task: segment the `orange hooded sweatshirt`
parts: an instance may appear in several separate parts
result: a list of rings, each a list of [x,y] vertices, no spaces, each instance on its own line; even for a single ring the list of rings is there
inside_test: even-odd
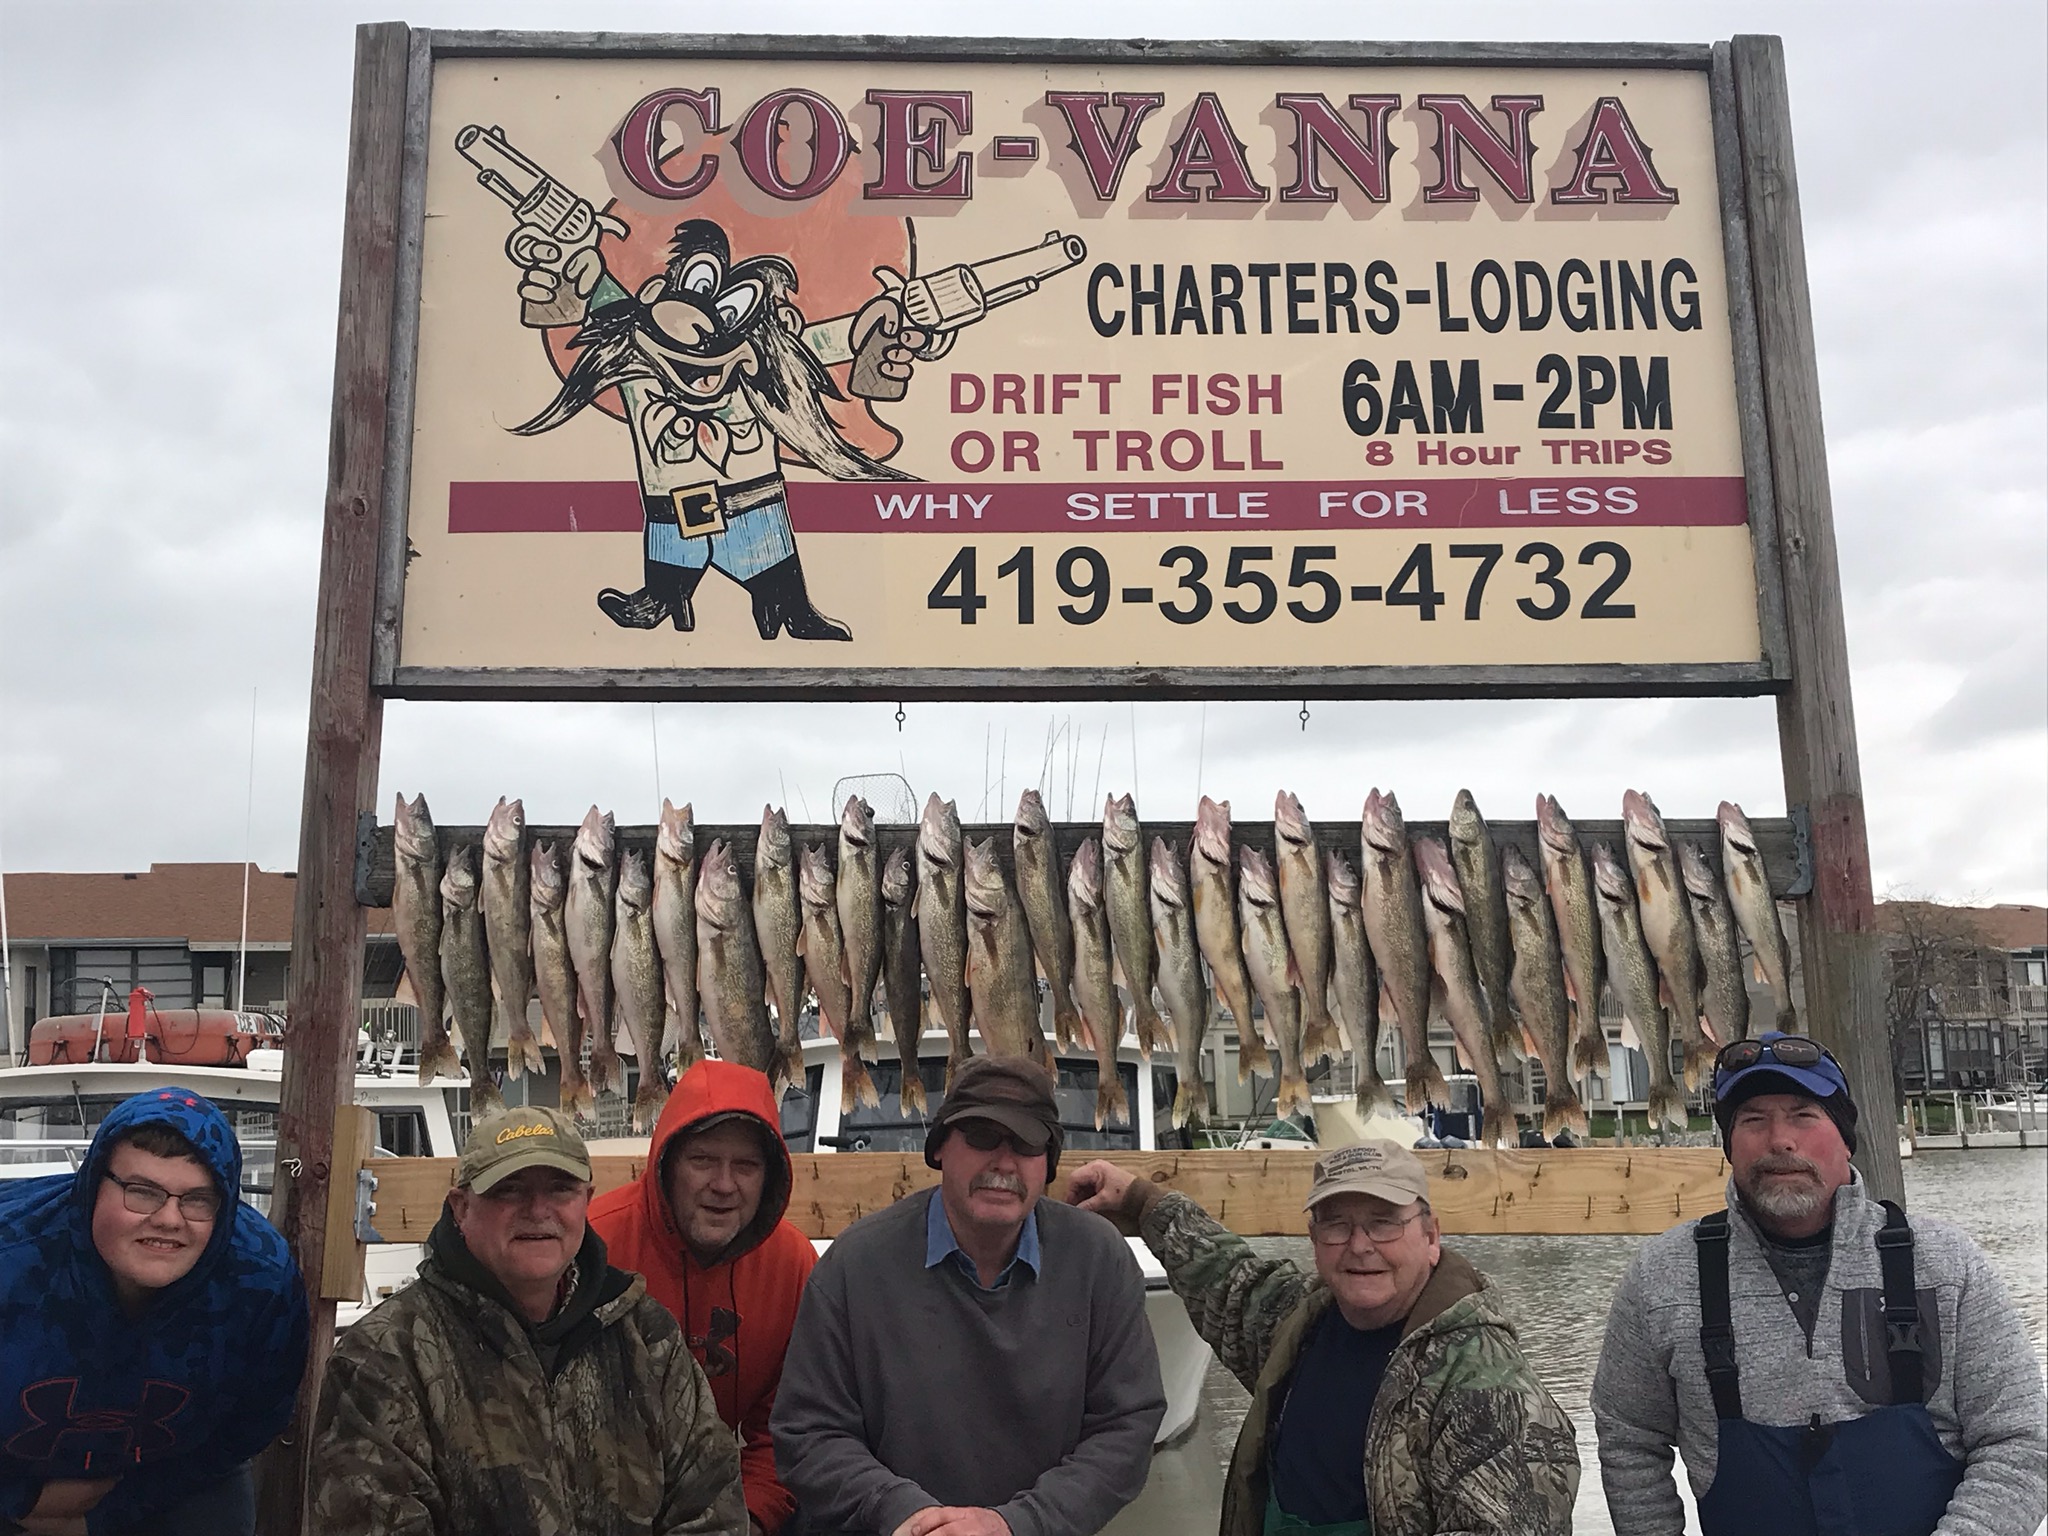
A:
[[[779,1532],[795,1510],[795,1498],[777,1481],[769,1420],[801,1294],[817,1258],[809,1240],[783,1218],[792,1188],[792,1166],[779,1132],[778,1110],[765,1074],[732,1063],[706,1059],[687,1070],[668,1098],[650,1143],[648,1162],[640,1178],[594,1199],[588,1222],[606,1244],[611,1264],[644,1275],[648,1293],[676,1316],[707,1379],[721,1419],[739,1431],[745,1503],[750,1514],[770,1536]],[[699,1264],[684,1243],[666,1194],[663,1174],[667,1152],[676,1139],[710,1118],[738,1113],[758,1122],[769,1157],[758,1216],[710,1267]]]

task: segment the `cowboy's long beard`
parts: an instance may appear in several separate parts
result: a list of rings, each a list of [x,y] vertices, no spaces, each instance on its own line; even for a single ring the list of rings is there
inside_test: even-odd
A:
[[[803,351],[801,342],[779,326],[768,325],[755,343],[765,377],[742,375],[741,390],[750,405],[787,449],[823,474],[841,481],[914,480],[918,477],[880,463],[847,442],[825,408],[809,354]]]

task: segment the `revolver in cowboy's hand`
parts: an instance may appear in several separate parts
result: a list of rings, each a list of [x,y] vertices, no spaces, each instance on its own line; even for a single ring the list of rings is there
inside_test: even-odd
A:
[[[478,182],[513,210],[516,226],[506,245],[507,255],[524,274],[522,323],[537,328],[579,322],[585,312],[589,293],[604,269],[596,248],[603,233],[625,235],[627,227],[563,184],[510,144],[500,127],[485,128],[472,124],[461,129],[454,142],[458,151],[478,169]]]
[[[888,268],[877,269],[876,275],[900,306],[904,325],[923,332],[928,339],[913,355],[924,361],[936,360],[950,350],[957,331],[984,318],[990,310],[1036,292],[1044,280],[1079,264],[1087,254],[1083,240],[1054,231],[1033,247],[978,262],[953,265],[930,274],[906,279]],[[901,399],[907,391],[907,377],[881,372],[881,353],[893,343],[893,334],[877,329],[864,338],[854,358],[850,382],[853,393],[866,399]]]

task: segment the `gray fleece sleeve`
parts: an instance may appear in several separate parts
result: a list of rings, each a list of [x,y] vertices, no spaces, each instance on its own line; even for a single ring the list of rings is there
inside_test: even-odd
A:
[[[1638,1251],[1615,1294],[1591,1392],[1603,1489],[1615,1530],[1634,1536],[1684,1536],[1684,1510],[1673,1477],[1674,1449],[1678,1439],[1679,1411],[1669,1359],[1660,1358],[1647,1326],[1645,1248]]]
[[[915,1482],[895,1474],[880,1462],[867,1443],[846,1312],[843,1267],[830,1251],[815,1268],[801,1298],[771,1418],[778,1477],[796,1498],[811,1529],[891,1533],[914,1513],[939,1502]]]
[[[1060,1462],[1040,1476],[1030,1488],[996,1509],[1015,1536],[1061,1536],[1098,1531],[1143,1491],[1149,1475],[1153,1441],[1166,1407],[1155,1342],[1146,1313],[1143,1275],[1123,1240],[1103,1221],[1103,1257],[1097,1262],[1090,1300],[1090,1336],[1082,1420],[1078,1442]]]
[[[1966,1472],[1934,1536],[2029,1536],[2048,1515],[2048,1401],[2040,1368],[2010,1295],[1981,1250],[1971,1242],[1966,1280],[1958,1300],[1951,1370],[1956,1409],[1963,1440]]]

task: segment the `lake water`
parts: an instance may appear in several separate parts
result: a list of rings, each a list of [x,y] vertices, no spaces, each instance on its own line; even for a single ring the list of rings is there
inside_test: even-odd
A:
[[[1636,1237],[1464,1237],[1450,1240],[1499,1286],[1520,1329],[1524,1352],[1577,1426],[1583,1473],[1575,1520],[1575,1536],[1614,1536],[1601,1488],[1588,1396],[1612,1295],[1642,1238]],[[1905,1164],[1908,1211],[1936,1214],[1961,1226],[1983,1246],[2021,1311],[2036,1358],[2048,1371],[2048,1150],[1924,1151]],[[1217,1455],[1227,1463],[1249,1400],[1235,1379],[1213,1363],[1204,1390],[1204,1412],[1195,1432],[1212,1434]],[[1306,1238],[1259,1240],[1258,1247],[1312,1263]],[[1690,1492],[1680,1469],[1677,1478],[1690,1506]]]

